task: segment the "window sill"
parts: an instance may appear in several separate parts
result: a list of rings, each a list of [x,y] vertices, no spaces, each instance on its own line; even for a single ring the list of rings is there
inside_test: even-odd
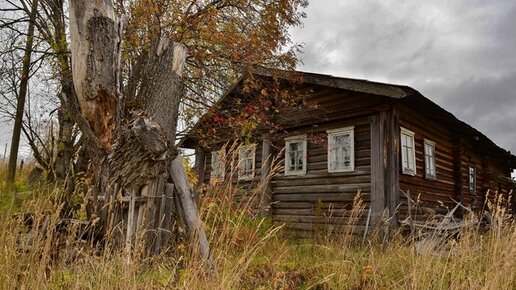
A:
[[[302,176],[306,175],[306,172],[304,171],[299,171],[295,172],[296,171],[292,172],[286,172],[285,171],[284,176]]]
[[[343,169],[339,170],[328,170],[328,173],[350,173],[356,171],[353,169]]]

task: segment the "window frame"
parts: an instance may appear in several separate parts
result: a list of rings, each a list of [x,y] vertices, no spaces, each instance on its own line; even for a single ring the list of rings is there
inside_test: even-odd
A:
[[[436,142],[426,139],[424,139],[424,143],[423,150],[424,154],[425,174],[425,178],[431,180],[437,180],[436,156]],[[431,156],[433,164],[433,176],[428,174],[428,169],[429,169],[428,165],[427,152],[427,147],[429,147],[433,148],[433,155]]]
[[[238,180],[251,180],[254,178],[255,174],[256,152],[256,148],[257,144],[250,144],[246,145],[240,145],[238,151]],[[247,150],[252,150],[251,161],[252,159],[252,168],[250,173],[248,174],[242,174],[241,165],[242,161],[244,160],[243,156],[243,152]]]
[[[472,164],[471,163],[468,167],[468,182],[469,190],[470,194],[475,195],[476,195],[477,185],[477,179],[476,174],[477,176],[477,171],[476,167]],[[472,169],[473,171],[473,183],[471,178],[472,176]]]
[[[401,158],[401,162],[402,174],[414,176],[416,176],[417,172],[416,156],[415,141],[415,134],[414,132],[403,127],[400,127],[400,144]],[[404,153],[405,151],[403,147],[403,135],[405,135],[411,138],[412,140],[412,154],[410,154],[412,158],[413,162],[413,171],[412,169],[407,167],[407,168],[404,167],[405,159],[409,157]],[[407,164],[409,164],[409,160],[407,160]]]
[[[284,175],[287,176],[302,175],[306,175],[307,171],[307,135],[305,134],[303,135],[298,135],[285,138],[284,137],[285,143],[285,148]],[[302,169],[300,170],[291,171],[290,169],[289,162],[289,145],[293,143],[302,143],[303,155],[303,162]]]
[[[211,159],[210,166],[211,164],[210,180],[224,180],[225,176],[225,158],[220,157],[225,155],[225,151],[221,149],[222,150],[219,150],[211,151]],[[217,173],[219,174],[213,174],[218,172],[214,169],[216,164],[215,163],[215,155],[218,160],[219,165],[218,168],[221,172]]]
[[[353,172],[355,171],[355,146],[354,129],[354,125],[346,127],[328,130],[326,131],[328,135],[327,137],[328,142],[327,161],[327,169],[329,173]],[[350,166],[347,168],[342,168],[332,169],[331,165],[333,160],[333,137],[338,136],[343,136],[346,135],[350,135],[351,141],[350,139],[351,144],[350,153],[351,153],[350,158]]]

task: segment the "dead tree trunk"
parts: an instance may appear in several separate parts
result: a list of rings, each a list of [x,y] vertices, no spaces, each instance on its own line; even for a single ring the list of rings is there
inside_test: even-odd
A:
[[[123,98],[118,91],[121,28],[115,18],[111,0],[87,1],[73,0],[70,7],[73,77],[76,91],[82,114],[91,128],[91,137],[98,146],[97,154],[92,162],[95,166],[98,192],[109,205],[101,207],[107,210],[100,215],[106,222],[106,234],[116,244],[124,244],[128,250],[142,243],[147,254],[159,252],[167,242],[175,214],[170,213],[174,203],[189,214],[179,212],[179,216],[188,216],[183,220],[189,237],[197,237],[193,242],[201,241],[201,259],[209,259],[209,249],[195,203],[190,194],[185,194],[187,181],[185,176],[173,161],[179,159],[175,145],[176,127],[180,100],[183,94],[182,72],[187,53],[183,46],[161,38],[152,45],[144,70],[137,99],[141,107],[123,116]],[[171,184],[175,184],[175,192]]]

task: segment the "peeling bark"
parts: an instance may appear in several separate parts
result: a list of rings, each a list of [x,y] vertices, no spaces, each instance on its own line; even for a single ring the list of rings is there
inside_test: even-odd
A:
[[[186,50],[184,46],[162,38],[155,42],[144,65],[140,89],[136,97],[141,106],[128,116],[123,116],[123,98],[118,91],[120,32],[121,27],[115,19],[111,0],[86,1],[72,0],[70,10],[72,49],[73,78],[81,113],[87,121],[103,150],[98,152],[94,161],[98,187],[94,200],[101,200],[101,194],[105,203],[100,214],[107,234],[118,245],[124,244],[129,251],[135,243],[144,242],[147,254],[159,252],[163,248],[170,236],[171,227],[175,224],[171,221],[177,214],[172,213],[174,199],[178,213],[193,243],[199,243],[198,248],[202,259],[210,260],[209,245],[200,220],[196,204],[188,187],[186,174],[175,146],[175,139],[179,105],[183,92],[182,72],[186,58]],[[176,190],[169,184],[172,179]]]
[[[87,120],[94,133],[98,138],[101,146],[108,152],[111,148],[116,114],[117,92],[118,45],[119,41],[118,25],[115,21],[114,13],[111,1],[104,0],[90,1],[72,0],[70,8],[70,28],[72,52],[72,69],[75,88],[82,114]]]

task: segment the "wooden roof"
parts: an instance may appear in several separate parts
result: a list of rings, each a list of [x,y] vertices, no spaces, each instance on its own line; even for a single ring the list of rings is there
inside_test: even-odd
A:
[[[361,93],[383,96],[395,99],[411,107],[416,108],[426,116],[452,128],[463,137],[471,138],[479,143],[483,150],[489,150],[492,155],[498,158],[503,159],[514,169],[516,168],[516,157],[496,144],[486,136],[471,126],[455,117],[454,115],[424,96],[416,90],[408,86],[377,82],[361,79],[346,78],[329,75],[298,71],[289,71],[260,67],[256,67],[252,73],[257,76],[297,82],[339,89]],[[219,99],[217,104],[220,104],[230,98],[232,94],[245,78],[245,75]],[[195,138],[191,134],[187,134],[180,143],[180,147],[191,148]],[[202,117],[193,128],[198,128],[203,121]]]

